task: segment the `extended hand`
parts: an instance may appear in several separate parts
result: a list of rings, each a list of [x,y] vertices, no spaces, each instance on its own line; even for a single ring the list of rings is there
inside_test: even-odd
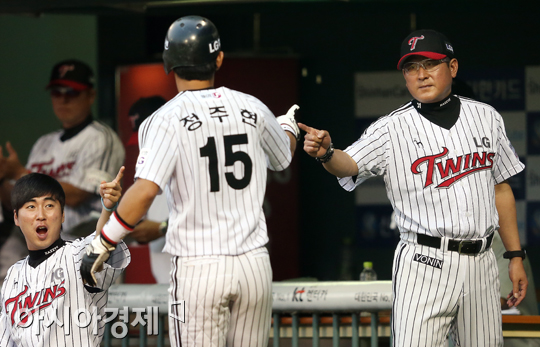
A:
[[[307,133],[304,137],[304,149],[306,153],[313,157],[320,157],[324,155],[329,147],[331,143],[331,138],[329,133],[325,130],[320,130],[313,128],[301,123],[297,123],[299,127]]]
[[[521,258],[514,258],[510,260],[509,269],[509,276],[513,284],[513,288],[511,292],[507,295],[507,303],[509,307],[511,307],[519,305],[525,297],[528,285],[527,277],[523,266],[523,262]]]
[[[80,272],[84,283],[92,286],[96,286],[97,282],[95,275],[95,273],[103,270],[103,263],[109,258],[110,254],[116,247],[110,244],[99,235],[97,235],[92,242],[87,246],[85,255],[84,255],[81,263]]]
[[[26,171],[25,167],[21,164],[16,151],[12,146],[10,142],[6,142],[6,149],[8,153],[8,157],[4,157],[0,146],[0,153],[2,158],[0,164],[2,167],[1,171],[2,171],[5,178],[12,179],[17,179],[27,172]]]
[[[112,209],[116,205],[120,198],[122,192],[122,188],[120,184],[125,168],[126,167],[122,166],[119,171],[116,177],[112,182],[108,182],[102,181],[100,187],[100,194],[103,199],[103,203],[107,208]]]
[[[295,119],[295,114],[297,109],[299,109],[299,106],[295,104],[290,108],[286,114],[281,116],[277,117],[277,120],[280,124],[283,129],[292,133],[295,137],[298,142],[300,139],[300,132],[299,128]]]

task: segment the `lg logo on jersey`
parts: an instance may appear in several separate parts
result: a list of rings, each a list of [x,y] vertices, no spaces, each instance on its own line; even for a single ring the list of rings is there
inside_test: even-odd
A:
[[[475,137],[473,137],[476,147],[483,147],[490,148],[490,143],[489,138],[485,137],[482,137],[480,145]]]

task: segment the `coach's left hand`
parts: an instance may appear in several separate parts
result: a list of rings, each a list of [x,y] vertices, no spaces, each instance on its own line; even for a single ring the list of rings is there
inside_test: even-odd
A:
[[[509,307],[511,307],[519,305],[525,297],[528,285],[527,277],[524,269],[523,262],[522,258],[518,257],[510,259],[509,268],[509,276],[513,284],[513,289],[511,293],[507,296],[507,303]]]
[[[95,273],[103,270],[103,263],[109,258],[110,254],[116,247],[109,243],[99,235],[97,235],[92,242],[87,246],[86,253],[83,257],[80,269],[80,272],[84,283],[92,286],[96,286],[97,282],[95,275]]]

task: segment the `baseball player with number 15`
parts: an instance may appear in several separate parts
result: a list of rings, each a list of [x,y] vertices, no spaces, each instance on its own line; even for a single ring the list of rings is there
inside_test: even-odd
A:
[[[370,177],[379,175],[384,177],[388,197],[394,209],[401,239],[395,253],[393,272],[393,292],[392,329],[394,346],[407,347],[446,347],[449,332],[455,346],[503,346],[497,261],[490,246],[495,232],[499,232],[506,248],[513,288],[508,305],[518,305],[526,295],[527,281],[522,260],[526,255],[521,249],[517,227],[515,202],[511,187],[504,181],[523,170],[524,166],[519,160],[506,135],[502,117],[492,106],[451,94],[452,79],[457,75],[458,64],[453,47],[445,36],[433,30],[421,30],[412,33],[403,41],[398,69],[402,70],[409,91],[414,99],[371,124],[359,139],[344,151],[334,150],[329,132],[298,124],[306,132],[304,150],[321,162],[326,170],[337,176],[343,188],[350,191]]]
[[[169,331],[171,346],[267,346],[270,326],[272,303],[272,271],[267,250],[264,246],[268,241],[266,222],[262,207],[267,178],[267,169],[283,171],[291,162],[299,132],[294,116],[295,106],[287,114],[276,119],[270,110],[255,97],[223,87],[214,88],[214,74],[221,67],[224,57],[218,32],[212,21],[198,16],[187,16],[179,19],[171,25],[166,36],[163,56],[166,73],[174,71],[176,83],[179,94],[144,121],[139,130],[139,155],[134,182],[98,238],[113,248],[145,214],[156,195],[166,191],[170,213],[164,252],[172,253],[171,270]],[[100,266],[100,257],[109,250],[89,249],[81,270],[86,281],[92,283],[96,268]],[[185,307],[185,318],[182,322],[180,312]]]

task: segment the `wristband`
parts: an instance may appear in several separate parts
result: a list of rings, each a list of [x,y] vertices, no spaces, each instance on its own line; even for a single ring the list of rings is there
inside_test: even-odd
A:
[[[103,228],[101,232],[101,236],[108,242],[113,245],[115,245],[119,242],[128,234],[133,231],[134,227],[124,222],[115,210]]]
[[[101,197],[101,202],[103,209],[104,209],[109,212],[111,212],[115,211],[118,205],[118,200],[115,205],[111,208],[110,209],[105,206],[104,204],[103,197]]]
[[[315,157],[315,160],[320,163],[326,163],[331,160],[332,157],[334,153],[334,148],[332,143],[330,143],[330,145],[324,155],[320,157]]]
[[[511,259],[516,257],[520,257],[524,260],[526,258],[526,254],[525,250],[519,250],[515,251],[508,251],[503,254],[503,258],[507,259]]]

